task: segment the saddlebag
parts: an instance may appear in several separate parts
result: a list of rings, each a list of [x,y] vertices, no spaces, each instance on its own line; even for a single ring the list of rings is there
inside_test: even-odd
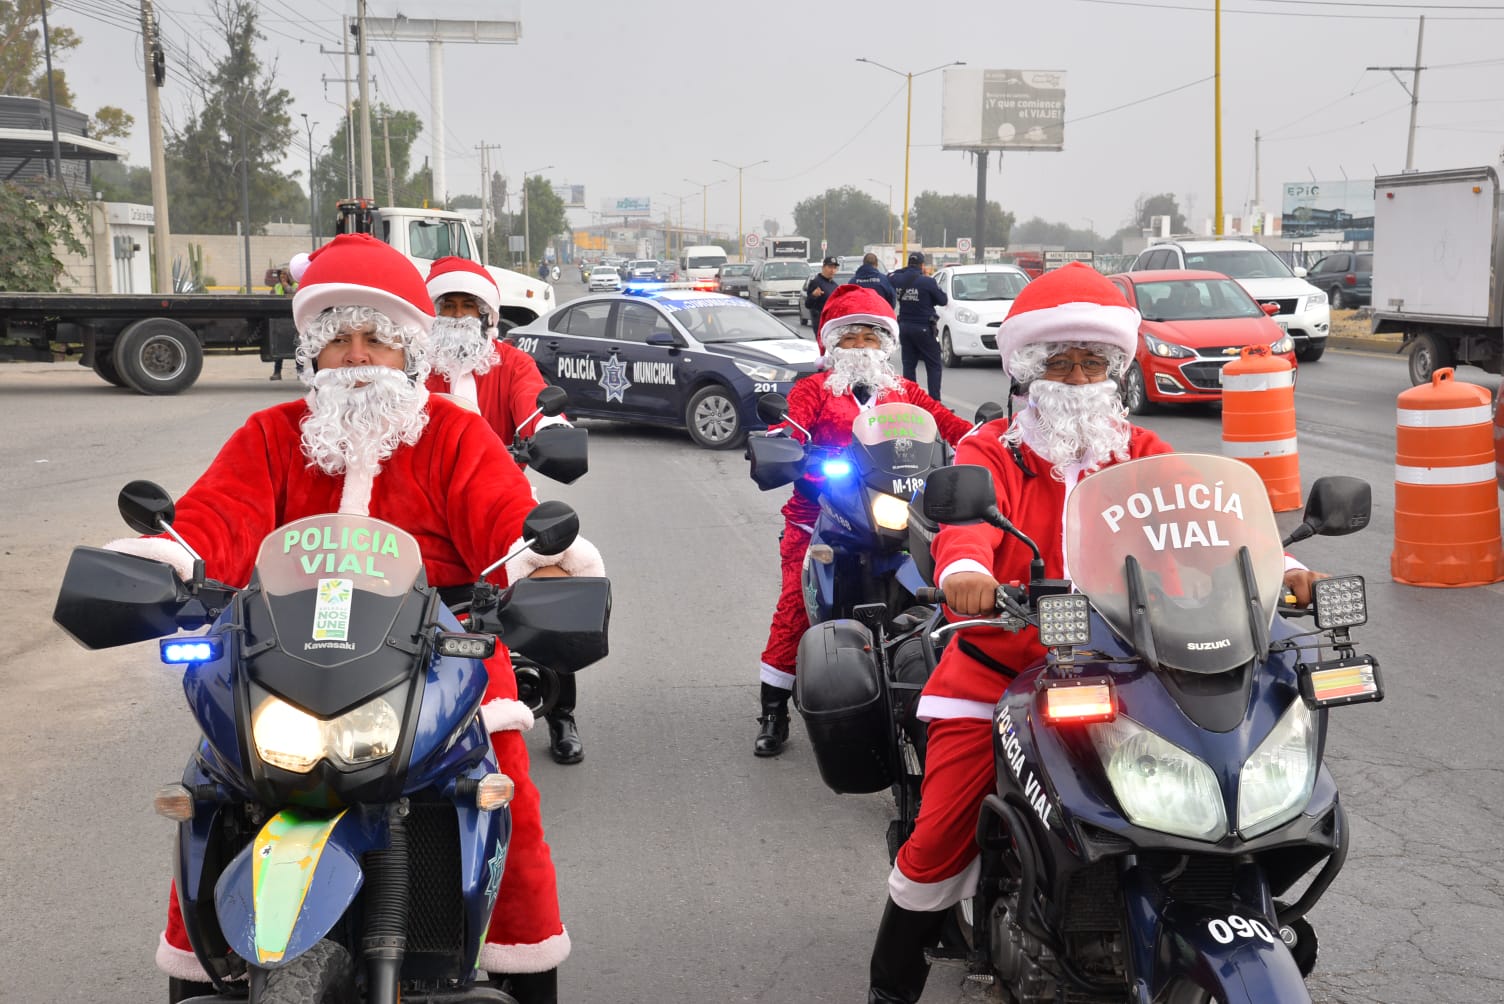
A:
[[[872,649],[872,638],[867,628],[855,620],[844,619],[820,623],[805,631],[798,649],[795,699],[814,751],[821,778],[836,793],[862,794],[880,791],[893,784],[892,764],[893,728],[886,685]]]

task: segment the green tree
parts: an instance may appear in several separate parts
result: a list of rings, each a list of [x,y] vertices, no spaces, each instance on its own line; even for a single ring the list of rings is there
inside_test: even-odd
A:
[[[769,237],[778,237],[781,227],[776,219],[769,218],[763,221],[763,226],[764,234]]]
[[[1171,233],[1182,234],[1187,232],[1186,217],[1181,213],[1175,196],[1170,193],[1162,193],[1153,196],[1141,195],[1134,205],[1134,218],[1139,230],[1149,229],[1150,218],[1156,216],[1171,216]]]
[[[0,94],[48,99],[49,93],[41,28],[42,0],[0,0]],[[52,94],[59,106],[72,108],[75,99],[60,65],[82,41],[73,29],[51,23],[48,32],[52,53]],[[104,106],[96,111],[90,126],[91,135],[103,139],[126,138],[134,121],[133,117],[118,107]]]
[[[976,241],[976,199],[974,195],[962,194],[943,195],[933,191],[924,191],[916,198],[908,221],[918,243],[925,246],[953,245],[958,237],[969,237]],[[1015,218],[1013,213],[1004,211],[997,202],[989,200],[986,205],[984,244],[990,247],[1007,246],[1010,241]]]
[[[57,281],[63,271],[63,265],[54,252],[61,246],[78,254],[86,254],[87,250],[78,236],[78,230],[87,220],[83,203],[71,200],[46,197],[41,186],[0,183],[0,218],[6,225],[0,228],[0,291],[29,292],[58,292]]]
[[[152,195],[150,169],[146,167],[134,167],[122,162],[107,162],[99,162],[92,170],[93,189],[101,194],[103,201],[152,204]]]
[[[565,233],[568,228],[564,202],[554,191],[550,182],[540,174],[525,179],[528,218],[526,227],[529,233],[528,261],[533,262],[540,260],[546,247],[555,236]]]
[[[1073,228],[1066,223],[1048,222],[1038,216],[1013,227],[1010,241],[1015,245],[1034,245],[1053,246],[1073,250],[1105,250],[1108,245],[1105,239],[1093,231]]]
[[[292,140],[290,91],[275,86],[275,66],[265,68],[256,53],[256,43],[263,38],[256,27],[258,6],[248,0],[216,0],[214,11],[227,51],[198,83],[199,92],[195,110],[183,128],[170,130],[166,147],[173,230],[183,233],[233,233],[243,213],[240,192],[241,164],[247,163],[251,232],[261,231],[267,221],[278,217],[307,218],[307,201],[294,196],[289,177],[277,170]]]
[[[416,113],[380,105],[372,105],[372,152],[374,193],[364,193],[382,205],[387,205],[386,145],[382,129],[383,115],[390,134],[391,159],[396,185],[396,205],[421,206],[431,195],[431,176],[426,167],[416,176],[408,175],[412,147],[422,130],[422,121]],[[314,169],[314,186],[317,190],[319,211],[318,236],[332,236],[335,202],[352,196],[351,171],[347,143],[349,119],[341,118],[328,144],[317,157]],[[357,101],[354,108],[356,146],[354,150],[353,177],[358,188],[360,173],[360,107]]]
[[[793,210],[796,232],[810,239],[812,254],[818,249],[822,234],[828,245],[828,255],[859,254],[865,244],[884,242],[890,229],[896,230],[885,205],[855,186],[848,185],[830,189],[799,202]]]

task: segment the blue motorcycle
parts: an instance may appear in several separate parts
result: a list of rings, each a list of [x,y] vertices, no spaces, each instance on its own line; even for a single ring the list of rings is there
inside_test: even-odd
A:
[[[204,734],[180,781],[155,793],[156,812],[179,823],[174,873],[180,908],[195,952],[219,994],[195,1001],[510,1002],[510,995],[474,984],[476,966],[506,863],[513,781],[499,771],[479,712],[497,634],[535,648],[549,664],[568,670],[604,656],[610,585],[605,579],[524,580],[503,590],[477,582],[466,630],[427,584],[416,539],[393,525],[366,517],[330,514],[290,522],[264,538],[250,584],[240,591],[205,579],[201,559],[187,584],[167,564],[97,548],[74,549],[54,612],[54,620],[88,649],[117,646],[209,625],[207,633],[162,639],[162,661],[184,667],[184,694]],[[530,513],[522,536],[539,554],[559,553],[574,539],[579,521],[569,506],[550,501]],[[172,501],[159,487],[135,481],[121,493],[121,513],[138,533],[171,532]]]

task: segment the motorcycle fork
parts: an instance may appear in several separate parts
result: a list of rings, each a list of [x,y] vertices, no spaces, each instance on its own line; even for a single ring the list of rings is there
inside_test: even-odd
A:
[[[366,892],[362,953],[367,968],[368,986],[367,1000],[373,1004],[398,1004],[400,997],[400,975],[407,942],[407,926],[411,896],[408,835],[405,822],[410,808],[405,798],[390,806],[386,819],[390,841],[387,849],[368,852],[365,856]]]

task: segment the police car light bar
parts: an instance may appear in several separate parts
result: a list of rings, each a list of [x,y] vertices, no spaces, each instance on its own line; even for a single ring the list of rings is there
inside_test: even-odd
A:
[[[221,637],[204,636],[191,638],[166,639],[160,642],[160,656],[163,663],[171,665],[203,663],[218,660],[224,651]]]
[[[1111,680],[1102,678],[1050,681],[1042,692],[1042,708],[1044,719],[1053,724],[1084,724],[1110,722],[1116,719],[1117,711],[1115,695]]]

